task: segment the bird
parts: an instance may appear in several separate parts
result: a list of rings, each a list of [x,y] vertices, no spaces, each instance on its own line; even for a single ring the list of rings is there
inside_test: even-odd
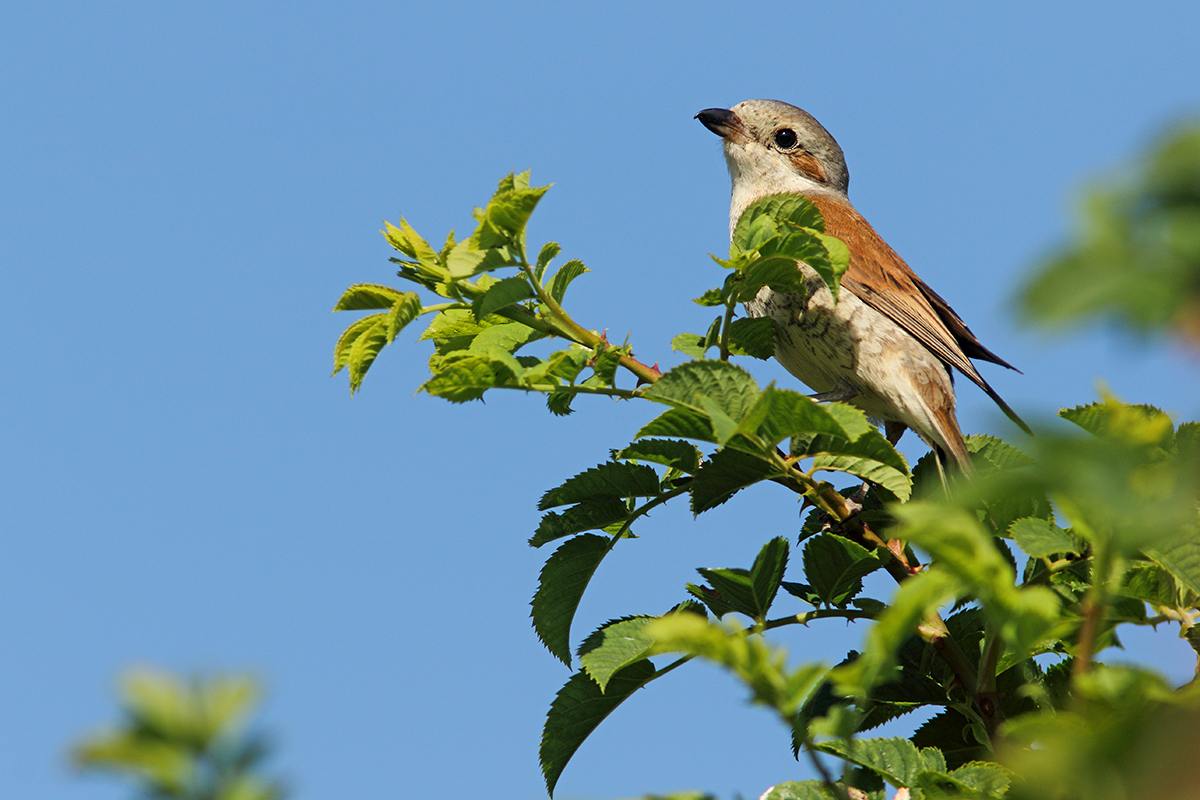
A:
[[[765,286],[744,307],[751,318],[769,317],[775,322],[775,356],[785,369],[815,391],[814,400],[842,400],[864,411],[894,446],[906,429],[914,430],[938,455],[939,469],[948,458],[967,476],[975,473],[957,418],[953,369],[980,387],[1024,432],[1030,429],[978,372],[971,358],[1018,370],[984,346],[947,302],[923,282],[853,206],[848,197],[849,175],[842,149],[832,135],[807,111],[777,100],[747,100],[729,109],[711,108],[700,111],[695,118],[721,138],[732,185],[730,212],[730,239],[741,215],[755,200],[774,194],[801,194],[824,216],[825,232],[845,242],[851,257],[836,301],[821,277],[805,263],[797,262],[804,276],[805,294],[778,293]]]

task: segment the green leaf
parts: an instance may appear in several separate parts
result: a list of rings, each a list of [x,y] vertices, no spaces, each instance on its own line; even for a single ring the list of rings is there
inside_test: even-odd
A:
[[[396,300],[400,299],[405,293],[387,286],[375,284],[356,284],[347,288],[332,311],[387,309],[392,307]]]
[[[784,719],[790,720],[825,672],[825,668],[818,664],[805,665],[792,671],[787,668],[787,656],[783,650],[772,648],[759,635],[747,635],[746,631],[709,621],[695,614],[686,613],[669,615],[654,621],[648,628],[648,633],[655,639],[657,652],[678,651],[699,656],[725,667],[751,689],[753,702],[772,708]]]
[[[562,544],[547,561],[541,572],[538,589],[533,598],[531,615],[535,632],[550,652],[569,666],[571,657],[570,628],[576,610],[588,583],[604,557],[612,549],[609,537],[592,534],[582,534]]]
[[[1147,548],[1145,552],[1153,560],[1171,573],[1181,585],[1194,594],[1200,595],[1200,538],[1193,531],[1192,535],[1187,535]]]
[[[700,466],[690,487],[691,507],[694,514],[699,514],[724,503],[738,491],[749,486],[780,474],[778,467],[766,460],[737,450],[725,449],[714,453],[709,460]]]
[[[932,747],[920,750],[907,739],[895,738],[874,738],[876,739],[832,740],[819,742],[812,745],[813,749],[836,756],[859,766],[872,770],[893,786],[901,788],[915,785],[918,772],[930,770],[940,772],[946,772],[946,765],[941,752]]]
[[[1078,554],[1079,550],[1072,535],[1047,520],[1039,518],[1024,518],[1016,521],[1010,526],[1008,533],[1025,553],[1032,558],[1042,558],[1057,554]]]
[[[606,690],[608,681],[621,670],[657,652],[654,647],[655,641],[647,632],[648,625],[660,617],[633,616],[607,622],[586,638],[579,648],[580,667],[599,685],[602,692]],[[704,618],[705,613],[701,604],[686,600],[667,614],[689,613]]]
[[[1168,415],[1154,406],[1127,404],[1109,400],[1104,402],[1060,410],[1059,416],[1077,425],[1096,436],[1118,436],[1127,440],[1131,438],[1165,447],[1169,446],[1174,433],[1174,427]]]
[[[779,390],[772,384],[763,390],[759,403],[768,404],[757,433],[764,442],[773,445],[793,436],[822,433],[848,439],[853,438],[836,418],[828,410],[830,406],[823,406],[810,398],[792,390]]]
[[[1122,595],[1169,608],[1186,607],[1181,596],[1179,585],[1172,574],[1156,564],[1140,563],[1132,566],[1124,577],[1124,581],[1119,591]]]
[[[552,260],[561,252],[561,248],[557,242],[547,242],[542,248],[537,259],[534,269],[534,278],[537,283],[541,284],[545,271]]]
[[[550,511],[543,516],[534,535],[529,541],[530,546],[538,547],[562,537],[589,530],[600,530],[628,518],[630,511],[622,499],[611,497],[600,497],[581,502],[561,512]]]
[[[364,319],[375,321],[355,338],[349,348],[347,363],[352,394],[360,388],[367,372],[380,351],[388,342],[388,314],[375,314]]]
[[[970,731],[970,721],[961,713],[952,709],[948,709],[925,722],[912,736],[911,741],[920,748],[935,747],[942,752],[949,767],[954,768],[975,760],[984,758],[989,754],[989,750],[975,740]]]
[[[891,680],[896,662],[896,653],[905,639],[912,634],[918,624],[925,616],[956,595],[961,589],[961,585],[955,577],[934,566],[903,582],[888,609],[878,617],[874,626],[869,629],[864,650],[859,659],[831,670],[830,677],[841,694],[865,698],[873,687]]]
[[[662,437],[675,437],[715,443],[716,439],[711,423],[703,413],[681,408],[671,408],[646,424],[636,434],[637,438],[661,436]]]
[[[393,341],[400,331],[420,315],[422,306],[419,296],[412,292],[403,292],[389,311],[386,340],[389,345]]]
[[[641,439],[614,454],[614,459],[625,461],[629,460],[656,463],[691,474],[697,470],[700,463],[701,453],[692,443],[684,441],[667,439]]]
[[[508,322],[499,324],[489,325],[481,329],[472,339],[468,348],[472,352],[486,353],[498,350],[511,355],[528,343],[544,338],[546,334],[517,322]],[[551,369],[548,364],[547,371]]]
[[[789,540],[785,537],[778,537],[766,543],[757,556],[750,572],[751,585],[755,603],[760,611],[759,618],[764,621],[777,593],[786,569],[790,547]]]
[[[806,781],[790,781],[778,784],[770,788],[759,800],[836,800],[843,795],[835,794],[828,789],[823,781],[815,780],[808,780]],[[835,784],[845,790],[844,784],[839,783]],[[875,800],[873,796],[868,800]]]
[[[668,371],[643,393],[645,398],[684,408],[707,415],[701,398],[709,398],[731,419],[739,422],[753,406],[758,398],[759,390],[752,376],[740,367],[722,361],[691,361],[680,365]]]
[[[801,195],[784,193],[766,196],[751,203],[737,220],[732,238],[731,253],[751,251],[779,230],[773,223],[764,229],[764,222],[771,223],[775,220],[785,221],[795,227],[824,231],[824,221],[819,211],[811,201]]]
[[[459,403],[480,398],[489,389],[505,383],[506,378],[498,372],[499,367],[488,355],[478,354],[456,353],[453,358],[448,358],[439,364],[434,376],[419,387],[418,391],[425,391],[434,396],[441,397],[452,402]]]
[[[725,304],[724,294],[721,289],[709,289],[700,297],[692,301],[702,306],[711,307]]]
[[[672,339],[671,344],[672,349],[694,358],[704,358],[707,349],[704,345],[704,337],[697,334],[686,333],[682,333],[677,335]]]
[[[730,351],[737,355],[745,355],[760,359],[769,359],[775,354],[775,332],[773,320],[767,316],[758,318],[745,318],[734,320],[730,325],[729,334]]]
[[[608,462],[592,468],[569,479],[560,486],[545,493],[539,503],[539,510],[602,498],[652,497],[660,493],[658,474],[648,466],[615,462]]]
[[[349,363],[353,345],[363,334],[377,325],[387,317],[383,314],[374,314],[362,318],[349,325],[340,336],[335,346],[334,358],[335,362],[333,375],[337,374],[341,369]]]
[[[698,568],[698,572],[707,580],[722,602],[727,605],[728,609],[758,620],[763,612],[756,599],[750,571],[742,568]],[[725,613],[713,610],[719,617]],[[695,595],[703,600],[703,596]]]
[[[547,292],[557,303],[562,304],[566,291],[571,282],[589,271],[580,260],[570,260],[563,264],[546,285]]]
[[[862,578],[884,565],[883,561],[874,553],[856,543],[837,535],[823,533],[810,539],[805,545],[803,557],[805,575],[821,601],[829,605],[843,607],[862,590]]]
[[[476,320],[481,320],[490,314],[520,302],[534,297],[534,292],[527,279],[523,277],[514,277],[496,281],[486,292],[472,303],[472,311]]]
[[[1045,638],[1062,614],[1061,605],[1052,591],[1044,586],[1015,587],[1015,570],[972,512],[926,501],[915,501],[892,508],[899,524],[889,533],[892,537],[905,540],[928,551],[939,567],[949,570],[978,598],[985,612],[1011,650],[1026,654]]]
[[[610,679],[604,692],[585,672],[575,673],[558,693],[550,708],[544,728],[539,755],[548,790],[552,794],[561,773],[578,748],[609,714],[638,689],[656,678],[659,674],[649,660],[643,660],[628,666]]]

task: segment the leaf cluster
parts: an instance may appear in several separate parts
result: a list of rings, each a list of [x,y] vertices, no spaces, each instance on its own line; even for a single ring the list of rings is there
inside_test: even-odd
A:
[[[217,677],[184,682],[166,673],[142,669],[124,676],[123,687],[125,722],[116,728],[87,737],[74,748],[73,759],[79,768],[128,774],[139,779],[145,796],[186,800],[277,800],[284,795],[281,784],[257,774],[256,767],[268,752],[262,737],[245,733],[245,727],[257,697],[256,684],[244,677]]]
[[[546,187],[531,188],[524,174],[505,178],[486,207],[475,211],[476,232],[436,251],[404,221],[385,230],[403,278],[447,301],[423,306],[416,293],[363,284],[347,290],[335,310],[378,310],[348,327],[335,350],[335,368],[348,367],[355,391],[380,348],[420,315],[433,315],[423,335],[434,347],[424,391],[457,403],[497,387],[543,393],[553,413],[568,413],[577,394],[599,394],[652,403],[659,412],[606,460],[544,493],[531,546],[558,543],[542,570],[531,613],[535,632],[554,656],[571,666],[573,619],[592,577],[615,546],[632,547],[651,510],[682,496],[696,515],[722,505],[748,486],[770,481],[813,507],[794,546],[787,536],[769,539],[751,565],[699,568],[700,581],[681,587],[680,603],[667,612],[616,617],[585,636],[575,650],[578,666],[551,704],[539,752],[549,791],[590,732],[637,691],[698,657],[721,665],[745,685],[753,702],[770,709],[790,727],[792,748],[843,763],[841,779],[778,785],[768,797],[883,796],[885,782],[918,797],[998,798],[1029,789],[1035,769],[1007,748],[1030,730],[1053,741],[1055,729],[1117,697],[1097,689],[1113,673],[1094,656],[1118,644],[1117,627],[1175,622],[1190,641],[1200,642],[1195,623],[1200,613],[1200,425],[1176,425],[1161,410],[1107,399],[1060,413],[1081,430],[1071,435],[1042,430],[1026,452],[990,436],[967,437],[978,478],[947,482],[931,456],[910,466],[859,410],[758,383],[731,356],[769,357],[775,345],[770,321],[735,318],[738,306],[765,288],[804,295],[819,281],[835,294],[849,258],[843,243],[826,235],[819,210],[797,195],[770,196],[750,206],[735,228],[724,283],[696,301],[723,310],[704,335],[681,334],[673,345],[692,359],[662,373],[575,322],[563,307],[566,287],[587,269],[571,260],[547,278],[558,244],[545,244],[535,260],[526,256],[525,225]],[[865,624],[863,645],[836,665],[790,662],[770,640],[771,631],[786,625],[818,625],[826,618]],[[882,723],[931,706],[937,713],[907,740],[860,738]],[[882,569],[899,581],[893,597],[865,597],[864,578]],[[538,357],[521,348],[540,339],[564,339],[568,346]],[[632,389],[616,385],[622,366],[639,379]],[[840,473],[854,478],[841,490],[829,482]]]

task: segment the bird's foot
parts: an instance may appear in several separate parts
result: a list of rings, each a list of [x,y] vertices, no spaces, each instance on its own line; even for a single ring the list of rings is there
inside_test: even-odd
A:
[[[860,393],[857,389],[844,381],[839,381],[831,391],[812,394],[809,397],[819,403],[830,402],[844,402],[853,398]]]

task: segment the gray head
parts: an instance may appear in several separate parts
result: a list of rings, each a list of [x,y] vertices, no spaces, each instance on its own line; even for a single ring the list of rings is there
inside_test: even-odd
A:
[[[776,100],[747,100],[728,110],[716,108],[703,110],[695,117],[724,140],[724,150],[736,193],[745,192],[762,195],[778,192],[846,195],[849,177],[842,150],[836,141],[816,119],[800,108]]]

